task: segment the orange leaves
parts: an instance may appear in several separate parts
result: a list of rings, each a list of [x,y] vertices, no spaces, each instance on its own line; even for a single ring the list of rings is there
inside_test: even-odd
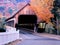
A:
[[[53,14],[52,15],[50,11],[53,7],[53,1],[55,0],[31,0],[30,5],[31,3],[31,7],[35,12],[38,17],[38,19],[42,19],[44,21],[49,22],[51,17],[54,17]]]

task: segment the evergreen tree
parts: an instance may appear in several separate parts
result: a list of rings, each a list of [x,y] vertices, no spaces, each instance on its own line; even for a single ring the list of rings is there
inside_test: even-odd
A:
[[[53,13],[55,18],[58,17],[59,18],[60,17],[59,14],[60,12],[57,10],[60,10],[60,0],[55,0],[53,5],[54,9],[53,7],[52,12]]]
[[[53,6],[54,8],[50,11],[54,14],[54,18],[51,19],[52,22],[54,22],[55,26],[54,25],[55,31],[56,35],[57,34],[57,30],[56,26],[58,26],[57,22],[58,24],[57,19],[59,19],[60,18],[59,14],[60,16],[60,0],[55,0]]]

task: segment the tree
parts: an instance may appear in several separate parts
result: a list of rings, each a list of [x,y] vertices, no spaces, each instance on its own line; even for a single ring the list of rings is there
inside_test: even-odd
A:
[[[55,23],[55,29],[58,30],[59,21],[60,15],[59,17],[60,13],[60,0],[55,0],[53,4],[53,8],[54,7],[51,11],[54,15],[54,19],[51,21]],[[59,31],[56,32],[59,33]]]
[[[51,11],[54,15],[54,19],[52,19],[56,21],[59,17],[60,18],[59,14],[60,16],[60,0],[55,0],[53,4],[53,9]]]
[[[53,7],[53,1],[55,0],[31,0],[30,5],[31,3],[31,7],[35,12],[38,17],[38,19],[40,19],[47,22],[47,23],[51,21],[50,18],[54,17],[54,16],[51,12],[51,11]]]

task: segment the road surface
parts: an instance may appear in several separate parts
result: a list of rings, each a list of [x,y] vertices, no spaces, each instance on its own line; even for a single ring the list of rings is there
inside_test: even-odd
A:
[[[60,40],[50,38],[39,36],[36,35],[27,31],[25,31],[21,30],[20,33],[20,38],[22,38],[22,42],[16,45],[60,45]]]

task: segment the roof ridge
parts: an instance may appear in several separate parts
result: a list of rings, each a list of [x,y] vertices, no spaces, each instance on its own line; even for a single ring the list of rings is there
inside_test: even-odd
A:
[[[9,18],[5,20],[7,21],[15,17],[16,15],[17,14],[28,5],[31,5],[29,3],[25,3],[27,4],[25,5],[14,14],[12,14],[14,15]]]

